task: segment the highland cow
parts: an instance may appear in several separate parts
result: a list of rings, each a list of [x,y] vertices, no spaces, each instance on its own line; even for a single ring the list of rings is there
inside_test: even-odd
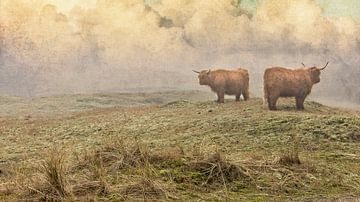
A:
[[[305,99],[311,92],[313,85],[320,82],[320,76],[321,70],[324,70],[327,66],[329,62],[322,68],[312,67],[307,67],[307,69],[303,63],[304,68],[294,70],[280,67],[274,67],[266,69],[264,75],[264,104],[267,103],[270,110],[276,110],[276,104],[279,97],[295,97],[296,101],[296,107],[299,111],[304,109],[304,103]]]
[[[245,69],[239,68],[235,70],[226,70],[222,69],[214,70],[203,70],[199,72],[192,70],[200,75],[198,75],[200,85],[206,85],[210,87],[213,92],[217,93],[218,98],[216,102],[224,103],[224,95],[236,95],[236,101],[240,101],[240,96],[243,95],[244,100],[249,100],[249,72]]]

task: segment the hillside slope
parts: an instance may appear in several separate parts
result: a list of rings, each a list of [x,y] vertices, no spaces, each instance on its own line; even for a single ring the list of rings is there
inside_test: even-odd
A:
[[[215,96],[212,93],[200,91],[168,91],[166,92],[142,93],[129,93],[85,94],[63,95],[44,97],[25,98],[21,97],[0,96],[0,117],[9,117],[29,115],[35,117],[44,117],[64,115],[68,115],[71,113],[100,108],[119,107],[131,107],[163,104],[181,99],[184,99],[192,101],[205,101],[211,99]]]
[[[266,200],[355,198],[360,196],[360,114],[328,107],[314,102],[306,102],[304,112],[296,111],[292,100],[281,100],[279,111],[269,111],[263,108],[261,99],[254,98],[247,102],[236,102],[229,100],[220,105],[210,101],[189,101],[181,100],[159,105],[128,107],[114,107],[73,113],[68,116],[60,117],[56,116],[21,119],[10,117],[1,119],[0,132],[0,182],[0,199],[6,200],[26,198],[39,199],[74,199],[87,200],[96,198],[100,200],[187,199],[217,199]],[[52,170],[62,173],[59,180],[50,180],[55,176],[46,171]],[[65,158],[63,164],[59,157]]]

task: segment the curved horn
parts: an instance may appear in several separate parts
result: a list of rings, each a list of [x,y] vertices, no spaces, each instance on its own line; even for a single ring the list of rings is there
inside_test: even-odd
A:
[[[207,73],[209,74],[211,71],[211,69],[209,69]]]
[[[303,67],[307,67],[306,66],[302,61],[301,65],[302,63]]]
[[[323,70],[328,66],[329,62],[327,62],[325,66],[319,70]]]
[[[200,72],[199,71],[191,70],[194,72],[198,74],[200,74]]]

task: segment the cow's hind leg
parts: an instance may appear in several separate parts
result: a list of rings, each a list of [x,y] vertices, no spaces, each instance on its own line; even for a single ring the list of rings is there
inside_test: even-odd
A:
[[[250,97],[248,89],[246,90],[242,93],[245,101],[249,100],[250,98]]]
[[[305,97],[304,97],[300,96],[302,97],[298,97],[294,98],[296,99],[296,106],[297,110],[304,110],[304,105]]]
[[[236,100],[237,102],[241,100],[240,99],[241,94],[237,94],[236,96]]]
[[[218,98],[218,103],[224,103],[224,93],[225,95],[224,91],[219,91],[217,92]]]

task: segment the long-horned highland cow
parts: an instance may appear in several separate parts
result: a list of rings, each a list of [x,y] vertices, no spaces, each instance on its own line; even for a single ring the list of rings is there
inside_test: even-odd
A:
[[[236,95],[236,101],[240,101],[240,96],[243,95],[244,100],[249,100],[249,75],[248,70],[240,68],[237,69],[231,70],[220,69],[214,70],[206,70],[198,71],[192,70],[196,73],[198,73],[199,85],[206,85],[210,87],[213,92],[217,93],[218,98],[216,102],[224,103],[224,95]]]
[[[305,99],[311,92],[313,85],[320,82],[320,75],[321,71],[325,69],[329,63],[328,61],[325,66],[321,68],[313,67],[307,67],[303,64],[304,68],[296,69],[291,69],[280,67],[274,67],[266,69],[264,75],[264,106],[267,103],[270,110],[276,110],[276,104],[279,97],[295,97],[296,101],[296,106],[298,110],[304,110],[304,103]]]

